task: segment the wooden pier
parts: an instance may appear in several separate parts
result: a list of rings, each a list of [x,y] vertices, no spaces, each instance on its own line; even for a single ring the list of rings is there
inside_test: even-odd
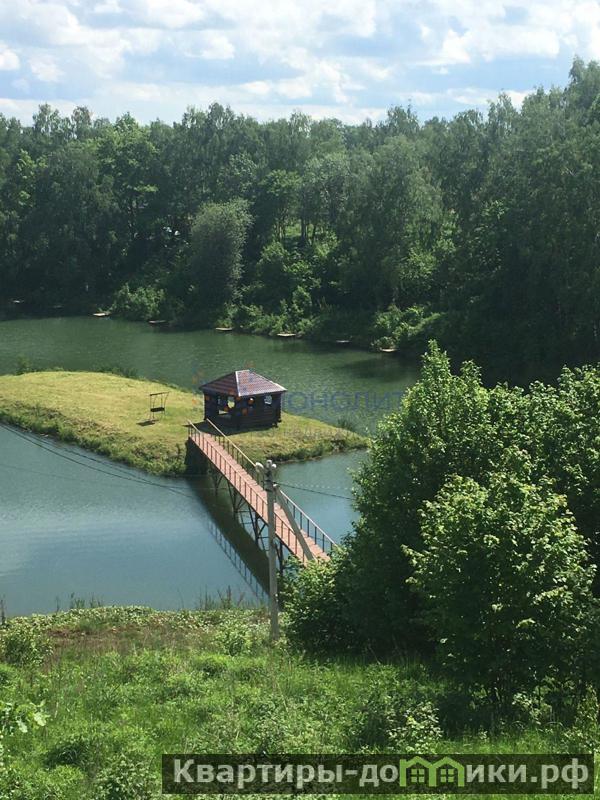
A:
[[[212,475],[216,488],[224,480],[227,485],[235,512],[240,512],[244,506],[249,513],[253,530],[258,545],[267,527],[267,493],[263,487],[261,470],[234,442],[214,425],[210,424],[210,433],[188,423],[188,448],[200,455]],[[293,525],[280,502],[275,502],[275,533],[279,547],[280,565],[284,562],[283,548],[303,564],[312,559],[328,559],[335,544],[326,533],[287,496],[278,488],[278,492],[293,516]]]

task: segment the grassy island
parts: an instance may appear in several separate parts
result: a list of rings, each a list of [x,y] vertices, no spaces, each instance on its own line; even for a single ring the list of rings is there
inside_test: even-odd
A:
[[[185,468],[186,422],[203,420],[203,397],[185,390],[155,382],[105,373],[57,371],[45,371],[14,375],[0,376],[0,420],[39,433],[46,433],[154,474],[182,474]],[[355,433],[316,420],[284,413],[281,424],[274,428],[234,434],[236,443],[254,459],[273,458],[280,461],[300,460],[367,446],[367,439]],[[155,425],[144,425],[148,417],[149,393],[169,391],[166,414]]]

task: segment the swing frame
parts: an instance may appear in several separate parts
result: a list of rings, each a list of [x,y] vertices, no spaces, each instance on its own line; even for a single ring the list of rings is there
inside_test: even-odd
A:
[[[165,414],[167,401],[170,392],[158,392],[149,394],[150,405],[149,416],[149,422],[153,423],[158,420],[160,414]],[[161,398],[155,402],[154,398]]]

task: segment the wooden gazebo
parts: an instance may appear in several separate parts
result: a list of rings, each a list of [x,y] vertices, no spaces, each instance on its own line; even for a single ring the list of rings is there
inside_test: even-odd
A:
[[[233,427],[237,430],[257,426],[268,426],[277,425],[281,419],[281,400],[286,388],[248,369],[234,371],[199,387],[204,395],[205,420],[209,420],[219,426],[224,425]]]

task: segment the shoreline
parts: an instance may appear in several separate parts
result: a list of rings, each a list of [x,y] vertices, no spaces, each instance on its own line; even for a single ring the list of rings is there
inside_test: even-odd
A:
[[[202,396],[170,385],[138,378],[124,377],[111,373],[54,370],[0,376],[0,421],[32,432],[50,435],[61,441],[75,445],[152,474],[166,476],[184,475],[186,471],[185,456],[187,435],[185,429],[188,420],[196,422],[204,417]],[[280,426],[232,433],[232,439],[254,460],[270,458],[280,462],[303,461],[328,455],[367,447],[369,440],[364,436],[311,418],[284,412]],[[165,417],[154,424],[148,424],[148,394],[161,391],[169,393]]]
[[[372,343],[368,337],[363,337],[360,331],[355,332],[347,331],[344,335],[333,332],[329,338],[305,332],[295,333],[293,337],[281,337],[277,332],[256,331],[234,326],[230,330],[220,329],[212,325],[189,324],[167,321],[159,326],[152,326],[158,332],[162,334],[202,331],[214,331],[219,333],[275,339],[279,338],[283,341],[298,340],[306,342],[312,345],[335,349],[348,349],[375,355],[386,354]],[[51,309],[40,311],[15,311],[11,309],[0,309],[0,323],[25,319],[88,318],[95,316],[93,312],[75,311],[71,313],[63,309],[57,313],[52,313]],[[421,354],[421,348],[414,348],[403,351],[397,348],[393,357],[405,359],[410,362],[418,362]],[[150,324],[149,320],[136,320],[111,313],[106,319],[146,325]]]

